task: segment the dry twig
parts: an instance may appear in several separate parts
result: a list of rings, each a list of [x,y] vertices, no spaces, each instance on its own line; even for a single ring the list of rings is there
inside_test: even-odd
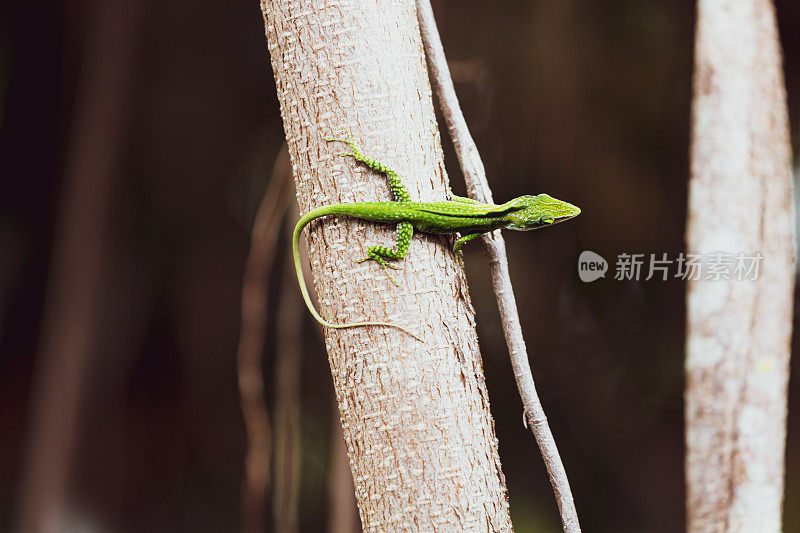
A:
[[[540,449],[554,490],[564,530],[571,533],[581,531],[567,476],[534,384],[510,278],[504,241],[499,230],[482,236],[490,263],[491,275],[517,386],[524,406],[524,421],[533,433]],[[492,195],[487,181],[484,167],[459,105],[429,0],[417,0],[419,24],[433,84],[466,181],[469,196],[479,201],[492,203]]]

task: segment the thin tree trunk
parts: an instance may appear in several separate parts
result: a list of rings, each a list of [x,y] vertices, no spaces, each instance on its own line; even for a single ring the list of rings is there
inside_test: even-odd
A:
[[[278,317],[277,340],[277,351],[275,359],[275,367],[274,388],[276,392],[274,441],[275,449],[275,470],[273,494],[273,523],[275,533],[293,533],[297,531],[297,504],[300,474],[300,453],[301,449],[300,434],[300,379],[302,363],[302,313],[307,312],[301,300],[297,298],[295,287],[295,272],[293,266],[286,264],[284,272],[284,281],[280,297],[280,312]],[[298,210],[296,206],[289,210],[290,215],[296,215]],[[291,254],[286,253],[287,264],[290,260]]]
[[[505,244],[500,229],[482,236],[489,262],[492,282],[509,351],[509,357],[523,405],[523,423],[531,430],[538,445],[553,488],[563,528],[566,533],[580,533],[580,525],[571,490],[564,466],[537,391],[530,366],[527,348],[520,323],[514,291],[511,282]],[[417,0],[418,12],[422,37],[434,86],[466,183],[471,198],[488,203],[493,203],[492,194],[478,149],[470,133],[458,101],[435,20],[430,0]]]
[[[328,533],[354,533],[360,531],[359,525],[357,504],[355,499],[353,479],[348,461],[347,453],[340,424],[338,407],[333,406],[333,428],[330,438],[328,493]]]
[[[91,34],[87,40],[86,59],[77,97],[74,123],[65,168],[63,192],[57,219],[49,279],[42,320],[42,330],[33,388],[28,446],[21,497],[19,530],[25,532],[62,531],[66,528],[64,515],[72,456],[76,444],[84,386],[97,334],[98,308],[104,273],[109,203],[116,175],[128,105],[128,92],[133,73],[140,2],[96,1],[92,7]]]
[[[790,156],[786,99],[773,5],[767,0],[702,0],[698,2],[687,251],[710,260],[718,252],[730,254],[735,265],[739,254],[762,254],[757,280],[689,281],[687,298],[686,423],[687,518],[689,532],[776,532],[781,531],[787,398],[793,291]]]
[[[275,248],[279,230],[292,192],[288,154],[285,144],[280,150],[274,164],[269,184],[258,210],[251,234],[251,244],[243,279],[241,314],[241,327],[237,358],[238,379],[241,407],[247,435],[247,448],[242,486],[241,530],[246,533],[256,533],[264,530],[264,514],[266,502],[266,492],[269,485],[272,454],[270,420],[264,396],[264,383],[262,365],[267,317],[268,281],[275,262]]]
[[[371,262],[355,264],[371,244],[393,245],[394,229],[347,219],[328,219],[310,227],[310,254],[322,315],[334,321],[386,320],[406,325],[425,338],[423,343],[397,329],[378,327],[325,331],[328,354],[364,530],[432,529],[457,530],[506,530],[511,528],[505,487],[474,328],[474,315],[463,276],[445,238],[415,236],[407,258],[396,273],[401,287],[394,287],[381,269]],[[323,136],[347,136],[349,130],[367,153],[404,175],[412,197],[428,201],[445,199],[447,185],[413,0],[337,3],[279,0],[262,3],[268,43],[302,212],[333,202],[387,200],[390,195],[383,176],[367,171],[339,154],[343,147],[324,143]]]

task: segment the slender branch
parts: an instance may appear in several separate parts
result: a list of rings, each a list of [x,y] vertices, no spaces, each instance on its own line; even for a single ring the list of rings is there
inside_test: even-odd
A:
[[[332,411],[332,431],[329,439],[328,498],[328,526],[327,531],[338,533],[353,533],[361,530],[354,485],[344,438],[341,428],[338,407],[334,403]]]
[[[499,230],[482,235],[490,265],[491,275],[517,386],[524,406],[524,423],[533,433],[542,454],[556,498],[564,530],[571,533],[581,531],[567,476],[534,384],[510,278],[504,241]],[[483,164],[458,102],[436,25],[430,0],[417,0],[419,24],[432,80],[467,186],[470,197],[483,202],[492,202],[492,196]]]
[[[263,395],[264,387],[263,374],[261,366],[267,315],[267,292],[268,280],[274,264],[275,244],[282,219],[285,213],[291,191],[291,175],[287,149],[284,143],[275,162],[270,183],[258,210],[251,236],[251,246],[245,269],[242,293],[241,328],[237,357],[237,366],[241,406],[247,434],[247,451],[245,461],[245,474],[242,487],[242,532],[261,532],[264,528],[265,494],[270,481],[271,433],[270,421]]]
[[[291,254],[286,254],[283,286],[281,290],[279,307],[280,311],[277,321],[277,346],[274,367],[275,411],[274,438],[275,450],[274,481],[272,494],[273,500],[273,530],[277,533],[295,533],[298,528],[297,504],[299,488],[301,447],[299,426],[300,408],[300,377],[302,357],[302,319],[306,310],[294,290],[296,281]],[[298,208],[295,202],[288,201],[292,206],[287,217],[292,221],[299,219]]]

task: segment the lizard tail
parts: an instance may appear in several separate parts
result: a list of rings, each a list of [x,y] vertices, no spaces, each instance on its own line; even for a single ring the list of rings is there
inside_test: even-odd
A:
[[[292,250],[296,273],[300,290],[306,305],[308,309],[317,322],[326,327],[337,329],[342,329],[365,326],[380,326],[396,328],[412,336],[418,340],[423,341],[420,337],[400,325],[386,322],[357,322],[338,324],[329,322],[322,317],[314,307],[311,301],[304,278],[300,261],[299,246],[299,238],[305,226],[312,221],[318,218],[331,215],[342,214],[347,214],[338,209],[339,205],[329,205],[314,210],[303,216],[296,225],[293,234]]]

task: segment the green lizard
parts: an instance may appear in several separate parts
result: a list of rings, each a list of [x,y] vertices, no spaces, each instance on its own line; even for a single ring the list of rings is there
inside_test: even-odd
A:
[[[350,146],[352,152],[344,152],[340,155],[351,156],[371,169],[387,175],[393,201],[348,203],[323,206],[308,213],[297,222],[293,235],[293,254],[299,286],[306,305],[315,319],[324,326],[338,329],[362,326],[386,326],[400,329],[419,339],[416,335],[399,325],[385,322],[357,322],[340,324],[332,323],[322,318],[311,303],[300,264],[299,249],[299,238],[305,226],[312,221],[321,217],[334,215],[345,216],[386,224],[397,223],[397,240],[395,249],[380,246],[370,246],[366,256],[356,262],[374,260],[382,267],[393,283],[398,284],[389,273],[387,268],[399,268],[387,262],[402,259],[406,256],[414,230],[437,234],[461,234],[454,244],[453,251],[458,256],[463,245],[484,233],[501,228],[524,231],[546,227],[576,217],[581,211],[578,207],[545,194],[522,196],[500,205],[480,203],[471,199],[453,195],[453,200],[437,202],[413,202],[406,188],[395,171],[376,161],[363,155],[352,140],[327,138],[324,140],[343,142]]]

